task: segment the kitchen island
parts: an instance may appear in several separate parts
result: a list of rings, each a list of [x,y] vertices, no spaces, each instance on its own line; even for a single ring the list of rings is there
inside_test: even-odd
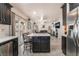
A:
[[[18,54],[18,37],[16,36],[7,36],[5,37],[0,37],[0,56],[17,56]]]
[[[47,33],[33,33],[27,36],[33,37],[32,38],[32,49],[33,53],[37,53],[50,52],[50,35]]]

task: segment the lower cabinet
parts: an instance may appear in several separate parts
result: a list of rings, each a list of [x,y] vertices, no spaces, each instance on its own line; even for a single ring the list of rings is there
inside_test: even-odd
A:
[[[64,36],[62,36],[62,51],[64,54],[65,56],[66,54],[66,37]]]
[[[13,41],[13,56],[18,56],[18,38],[15,38]]]
[[[18,56],[18,38],[14,38],[16,39],[12,39],[11,41],[3,42],[5,43],[0,43],[0,56]]]
[[[50,37],[48,36],[35,36],[37,37],[32,37],[32,51],[35,52],[50,52]]]
[[[12,43],[13,42],[10,42],[5,44],[0,46],[0,56],[12,56],[13,54],[12,50],[13,52]]]

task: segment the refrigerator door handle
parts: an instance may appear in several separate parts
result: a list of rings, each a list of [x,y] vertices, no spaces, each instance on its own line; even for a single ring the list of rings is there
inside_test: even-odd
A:
[[[79,33],[77,33],[75,41],[76,41],[76,44],[79,48],[79,43],[78,40],[79,42],[78,34]]]
[[[72,40],[74,41],[75,48],[77,43],[76,42],[76,41]]]
[[[75,38],[75,36],[73,33],[73,38],[74,36],[73,41],[76,48],[77,42],[76,38],[77,40],[77,34]]]

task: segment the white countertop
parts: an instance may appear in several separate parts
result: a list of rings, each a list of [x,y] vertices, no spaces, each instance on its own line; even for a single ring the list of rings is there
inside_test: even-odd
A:
[[[46,33],[32,33],[27,36],[50,36],[50,34]]]
[[[15,38],[17,38],[17,36],[8,36],[4,37],[0,37],[0,43],[1,43],[11,40]]]

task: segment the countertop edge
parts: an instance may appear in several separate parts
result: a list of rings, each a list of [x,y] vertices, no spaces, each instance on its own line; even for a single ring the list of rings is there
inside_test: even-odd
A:
[[[9,36],[5,37],[0,37],[0,44],[6,42],[14,39],[15,38],[19,38],[16,36]]]

